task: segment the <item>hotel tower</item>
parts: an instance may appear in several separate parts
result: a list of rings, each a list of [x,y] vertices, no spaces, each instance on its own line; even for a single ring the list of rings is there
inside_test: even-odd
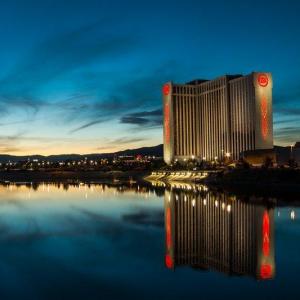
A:
[[[164,161],[169,164],[176,160],[182,161],[190,159],[205,160],[220,160],[226,156],[237,161],[245,151],[260,151],[273,149],[272,91],[272,78],[271,73],[254,72],[246,76],[238,75],[226,75],[213,80],[196,80],[183,84],[166,83],[163,87],[164,135]]]

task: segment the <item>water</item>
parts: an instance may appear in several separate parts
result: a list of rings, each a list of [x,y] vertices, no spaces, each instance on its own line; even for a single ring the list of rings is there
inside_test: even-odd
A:
[[[298,273],[300,269],[300,210],[296,207],[277,207],[275,199],[246,199],[225,193],[213,192],[202,186],[174,186],[170,188],[135,185],[131,186],[83,185],[79,186],[42,184],[37,186],[27,185],[0,185],[0,299],[147,299],[188,299],[193,298],[202,299],[228,297],[236,299],[263,299],[288,297],[299,298],[298,283]]]

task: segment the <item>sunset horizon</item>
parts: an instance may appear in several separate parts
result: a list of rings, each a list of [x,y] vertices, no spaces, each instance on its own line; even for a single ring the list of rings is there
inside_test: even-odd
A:
[[[221,2],[216,11],[213,4],[190,1],[191,10],[185,11],[187,3],[175,5],[170,1],[148,5],[135,1],[124,3],[101,1],[90,1],[88,7],[84,2],[62,3],[55,1],[9,1],[2,5],[0,24],[2,40],[0,60],[0,98],[1,118],[0,153],[16,155],[106,152],[118,151],[124,149],[162,144],[162,87],[165,82],[186,82],[199,78],[211,80],[225,74],[248,74],[253,71],[264,71],[272,73],[274,84],[274,144],[287,146],[297,142],[300,126],[299,119],[299,62],[298,55],[300,48],[296,9],[287,9],[287,6],[272,2],[272,11],[266,3],[256,2],[247,5],[234,0],[231,5]],[[210,13],[216,14],[218,22],[211,22]],[[256,10],[257,5],[266,9]],[[285,42],[293,39],[293,44]]]

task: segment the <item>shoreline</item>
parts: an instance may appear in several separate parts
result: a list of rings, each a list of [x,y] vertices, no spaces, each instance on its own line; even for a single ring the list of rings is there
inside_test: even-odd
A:
[[[32,182],[36,183],[47,182],[64,182],[68,183],[91,182],[126,182],[142,180],[147,173],[139,171],[112,171],[108,172],[90,171],[36,171],[18,171],[13,170],[9,171],[0,171],[0,182],[4,183],[7,182],[21,182],[28,183]]]
[[[286,169],[288,170],[276,169],[234,169],[232,170],[216,170],[211,171],[207,170],[197,171],[155,171],[151,173],[150,171],[111,171],[107,172],[91,171],[18,171],[14,170],[6,171],[0,171],[0,183],[15,183],[19,184],[40,183],[44,182],[53,183],[80,184],[78,183],[110,183],[120,184],[137,183],[161,182],[167,185],[172,183],[183,184],[201,184],[205,185],[212,190],[223,190],[234,194],[247,196],[252,195],[263,197],[273,197],[285,199],[296,199],[300,193],[300,170]],[[161,176],[163,173],[181,173],[173,176]],[[183,173],[190,174],[184,177]],[[202,176],[204,172],[207,176]]]
[[[213,190],[220,190],[239,195],[249,196],[253,195],[261,197],[278,198],[289,200],[299,198],[300,192],[300,170],[288,169],[239,169],[225,170],[208,171],[205,177],[200,175],[206,171],[193,171],[198,174],[190,175],[194,173],[189,171],[175,171],[165,172],[166,171],[153,172],[144,179],[155,182],[162,182],[165,184],[179,184],[202,184]],[[190,174],[187,176],[179,175],[182,173]]]

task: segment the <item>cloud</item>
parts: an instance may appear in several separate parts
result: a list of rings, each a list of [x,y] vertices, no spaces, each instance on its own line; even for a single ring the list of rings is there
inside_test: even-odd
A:
[[[55,104],[63,116],[64,123],[69,123],[71,124],[81,122],[82,124],[71,129],[69,133],[75,133],[83,129],[103,123],[107,120],[114,120],[123,124],[139,125],[148,128],[159,127],[162,123],[162,110],[156,108],[161,106],[161,87],[163,83],[174,77],[178,68],[176,64],[171,66],[167,63],[157,68],[141,73],[136,70],[129,74],[127,79],[123,81],[116,81],[116,74],[109,74],[109,80],[116,83],[107,91],[106,95],[99,95],[93,91],[83,89],[78,92],[73,94],[68,98]],[[99,85],[99,76],[93,75],[89,79],[92,83],[87,86]],[[94,80],[97,84],[93,84]]]
[[[75,75],[68,76],[73,72],[88,66],[92,63],[97,62],[99,66],[101,62],[113,61],[116,56],[121,56],[129,51],[137,44],[137,40],[131,36],[117,33],[113,34],[109,33],[107,21],[101,21],[67,32],[62,33],[47,39],[43,42],[34,46],[28,55],[24,57],[21,61],[17,62],[10,72],[0,80],[0,115],[14,114],[18,111],[27,114],[28,119],[32,120],[43,107],[52,113],[54,117],[60,114],[60,110],[69,113],[64,115],[71,122],[72,117],[79,111],[79,117],[85,114],[89,110],[90,112],[95,111],[94,104],[90,105],[83,103],[84,107],[80,107],[75,103],[71,103],[77,96],[70,100],[69,105],[63,101],[60,106],[55,100],[55,107],[51,102],[44,99],[42,89],[46,90],[50,88],[51,92],[56,89],[56,84],[61,85],[60,83],[71,82]],[[89,123],[95,122],[94,117],[89,119],[87,116],[85,120]],[[91,99],[91,91],[82,90],[84,94],[88,94]],[[88,124],[83,124],[81,127],[85,128]],[[84,95],[86,101],[90,100]],[[92,80],[98,80],[99,83],[99,77]],[[92,97],[96,95],[92,93]]]
[[[299,118],[288,118],[290,119],[278,120],[274,120],[274,124],[275,126],[283,124],[287,124],[292,123],[292,124],[294,123],[298,123],[300,121]]]
[[[146,129],[161,126],[162,119],[160,110],[156,109],[161,106],[161,85],[172,78],[176,79],[175,74],[178,74],[178,66],[173,62],[167,62],[157,67],[142,68],[133,64],[127,69],[123,71],[122,66],[122,60],[130,60],[131,55],[140,45],[140,39],[130,32],[120,31],[112,31],[107,22],[99,21],[99,22],[46,38],[44,42],[34,45],[31,51],[19,61],[15,65],[6,76],[0,79],[0,114],[15,114],[13,123],[9,117],[7,122],[3,121],[0,126],[21,125],[43,118],[40,126],[45,126],[53,124],[62,128],[60,136],[64,134],[68,135],[66,139],[76,135],[81,136],[83,131],[95,126],[99,126],[99,130],[106,127],[109,120],[125,124],[133,125],[133,129],[142,127]],[[12,143],[2,145],[2,153],[10,150],[14,152],[20,151],[18,142],[21,138]],[[34,137],[34,126],[27,126],[33,130],[32,137],[26,139],[38,142],[39,137]],[[52,140],[51,133],[49,138],[45,137],[47,144]],[[116,65],[116,60],[120,60],[120,66]],[[131,142],[123,141],[118,142],[125,144]],[[137,138],[132,143],[142,140]]]
[[[120,121],[122,122],[120,123],[129,124],[141,125],[148,124],[150,121],[149,120],[145,118],[129,116],[124,116],[126,117],[122,117]]]
[[[103,123],[106,120],[101,119],[103,120],[97,120],[89,122],[70,131],[70,133],[74,133],[84,129],[88,128],[97,124]]]
[[[7,126],[14,125],[25,124],[33,122],[33,120],[22,120],[18,121],[6,122],[0,123],[0,126]]]
[[[126,144],[140,142],[145,140],[145,138],[136,137],[132,138],[126,137],[121,137],[123,138],[119,138],[112,141],[111,140],[110,144],[118,145],[121,144]]]
[[[105,144],[105,146],[98,147],[94,150],[101,151],[112,151],[112,149],[115,149],[116,151],[116,147],[119,148],[120,146],[129,144],[142,142],[146,140],[146,138],[138,137],[132,137],[134,138],[126,137],[122,137],[120,138],[109,141],[108,140]]]
[[[124,116],[120,118],[120,123],[127,124],[131,124],[135,125],[148,127],[159,126],[162,124],[162,112],[161,108],[156,110],[148,111],[142,111],[129,114]]]
[[[0,153],[6,153],[19,152],[21,149],[18,145],[19,140],[23,137],[26,132],[27,131],[19,131],[19,132],[12,135],[2,136],[0,134]]]
[[[6,95],[1,94],[3,91],[2,92],[0,88],[0,109],[2,117],[11,114],[16,114],[16,112],[22,112],[23,118],[25,118],[25,120],[19,121],[15,121],[16,124],[22,122],[24,123],[32,121],[33,117],[35,117],[38,112],[42,106],[45,106],[45,103],[39,102],[38,103],[37,98],[17,95],[10,95],[6,94]],[[12,121],[10,125],[14,125]]]
[[[293,107],[291,108],[281,108],[277,110],[277,113],[283,115],[285,115],[300,116],[300,108],[297,108]]]
[[[21,147],[17,147],[6,145],[0,144],[0,153],[16,153],[22,151],[22,148]]]
[[[295,127],[288,126],[290,127],[284,127],[276,129],[276,131],[274,131],[274,137],[277,143],[291,144],[297,141],[299,141],[300,131],[300,126],[297,127],[293,126]]]
[[[290,134],[294,134],[298,136],[299,136],[300,130],[300,128],[298,127],[282,127],[284,128],[280,128],[276,130],[276,136],[286,135]]]
[[[131,115],[134,115],[136,117],[142,117],[157,116],[161,117],[162,115],[162,110],[160,109],[156,109],[158,110],[146,111],[137,112]]]

